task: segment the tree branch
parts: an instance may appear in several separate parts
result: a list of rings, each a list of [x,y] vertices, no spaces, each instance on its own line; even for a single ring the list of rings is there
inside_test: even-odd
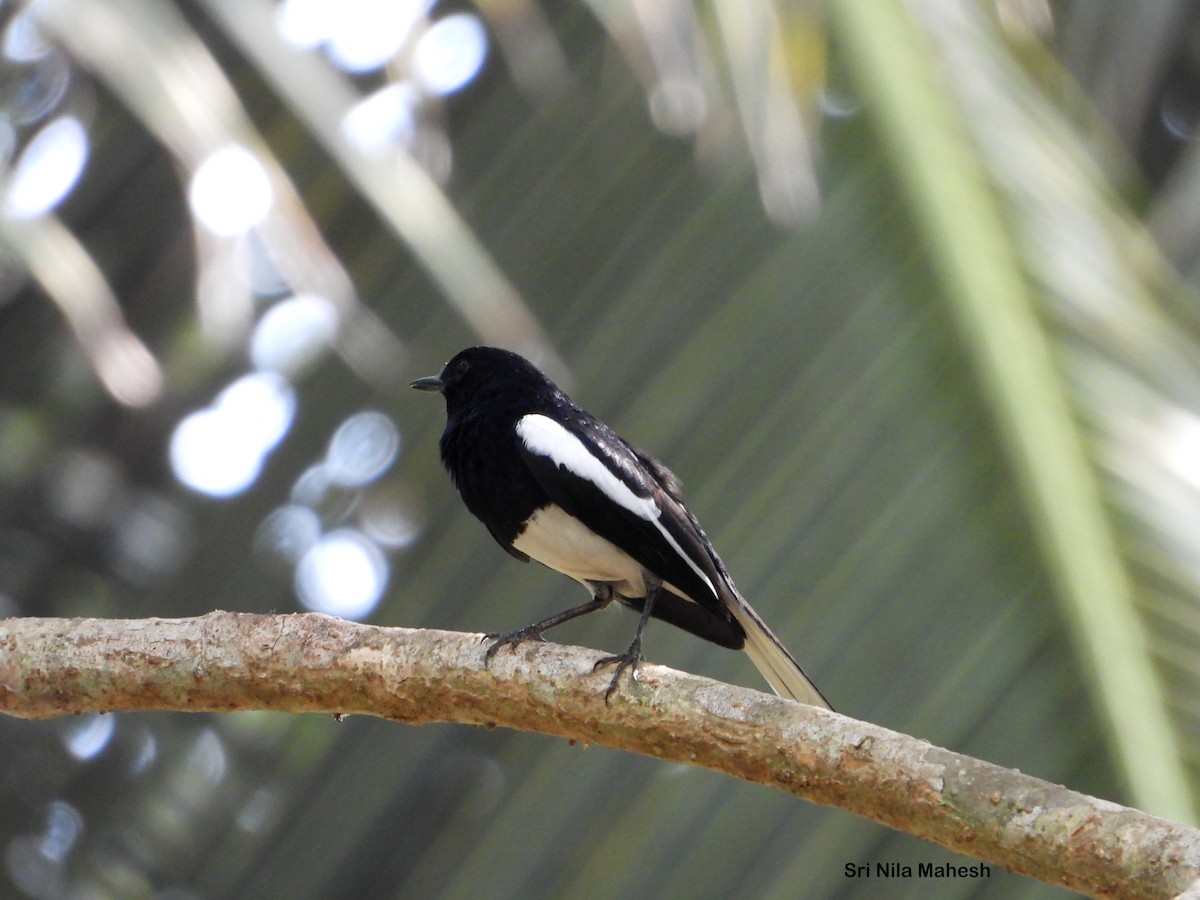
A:
[[[554,644],[528,644],[498,655],[485,670],[479,635],[362,625],[321,615],[256,615],[215,612],[197,619],[11,619],[0,621],[0,712],[31,719],[87,712],[158,710],[223,712],[249,709],[374,715],[406,724],[449,722],[508,727],[618,748],[711,769],[786,791],[809,801],[842,808],[1013,871],[1096,896],[1170,897],[1200,879],[1200,832],[833,713],[653,665],[642,666],[637,686],[626,685],[608,706],[603,699],[610,673],[591,674],[597,653]]]

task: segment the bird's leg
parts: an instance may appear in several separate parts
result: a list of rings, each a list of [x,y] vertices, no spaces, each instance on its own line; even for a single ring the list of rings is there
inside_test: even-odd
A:
[[[651,615],[652,608],[660,587],[660,582],[647,580],[646,596],[634,638],[626,652],[622,654],[602,658],[595,663],[594,670],[606,665],[616,664],[616,669],[609,686],[605,693],[606,706],[612,695],[618,688],[622,673],[627,669],[631,669],[631,676],[636,682],[636,672],[638,664],[643,661],[642,648],[643,635]]]
[[[514,647],[525,641],[544,641],[542,635],[544,631],[570,620],[602,609],[612,602],[613,594],[608,585],[594,585],[595,595],[591,601],[564,611],[520,629],[510,632],[485,634],[483,639],[494,641],[485,653],[485,668],[501,647],[508,646]]]

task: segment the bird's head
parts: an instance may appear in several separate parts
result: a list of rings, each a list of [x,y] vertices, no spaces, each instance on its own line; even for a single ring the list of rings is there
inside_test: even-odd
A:
[[[471,403],[512,395],[544,394],[547,390],[557,392],[553,384],[534,366],[518,354],[498,348],[480,346],[464,349],[447,362],[439,375],[424,377],[412,382],[410,387],[417,390],[442,393],[450,413]]]

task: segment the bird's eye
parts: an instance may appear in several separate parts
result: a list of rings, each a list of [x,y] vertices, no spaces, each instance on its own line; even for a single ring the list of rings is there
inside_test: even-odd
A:
[[[463,377],[470,368],[469,362],[464,359],[459,361],[455,368],[454,377],[460,379]]]

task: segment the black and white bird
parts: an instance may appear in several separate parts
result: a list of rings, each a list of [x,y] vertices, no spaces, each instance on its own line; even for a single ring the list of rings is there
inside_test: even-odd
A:
[[[829,709],[828,702],[772,632],[740,594],[698,522],[683,503],[678,480],[664,465],[628,443],[598,419],[577,405],[536,367],[515,353],[485,346],[465,349],[449,361],[439,375],[418,379],[410,387],[443,394],[448,420],[440,442],[441,457],[464,502],[503,548],[522,561],[533,559],[584,584],[593,600],[513,632],[489,635],[488,661],[502,647],[542,638],[543,631],[617,601],[641,613],[634,639],[625,654],[602,659],[597,665],[617,665],[606,699],[616,690],[622,671],[641,662],[643,633],[651,615],[725,648],[744,649],[778,695]]]

